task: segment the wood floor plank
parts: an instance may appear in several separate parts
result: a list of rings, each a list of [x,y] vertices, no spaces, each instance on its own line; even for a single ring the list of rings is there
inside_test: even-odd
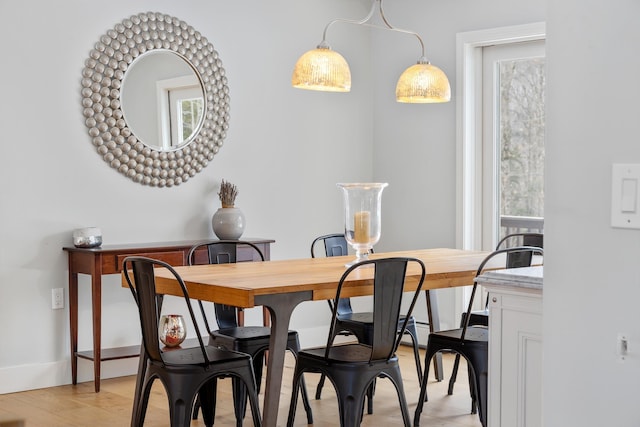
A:
[[[129,425],[135,384],[135,376],[101,380],[101,392],[94,393],[92,382],[0,395],[0,420],[7,417],[22,418],[26,420],[25,427],[113,427]],[[444,354],[445,381],[436,382],[431,371],[428,389],[429,401],[425,404],[420,425],[432,427],[481,427],[478,416],[470,414],[470,401],[465,364],[461,364],[455,391],[451,397],[447,395],[448,377],[451,371],[453,355]],[[390,381],[382,379],[377,382],[373,415],[364,415],[362,427],[403,425],[395,388]],[[316,426],[339,426],[336,393],[329,382],[325,383],[321,400],[314,400],[315,390],[320,375],[306,374],[306,379]],[[168,427],[170,422],[166,395],[160,382],[156,381],[152,389],[144,427]],[[405,389],[412,421],[420,388],[416,375],[414,362],[410,347],[402,346],[399,351]],[[224,379],[219,381],[215,426],[235,426],[231,393],[231,380]],[[289,353],[286,357],[278,425],[286,425],[291,389],[291,377],[295,361]],[[306,426],[306,415],[300,400],[294,426]],[[201,418],[191,423],[191,427],[204,426]],[[243,425],[252,426],[249,413]]]

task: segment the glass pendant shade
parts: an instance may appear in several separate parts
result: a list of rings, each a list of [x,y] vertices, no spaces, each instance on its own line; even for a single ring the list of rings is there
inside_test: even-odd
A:
[[[437,67],[426,62],[421,61],[405,70],[399,78],[396,88],[396,101],[404,103],[438,103],[450,101],[451,94],[449,80],[443,71]]]
[[[296,63],[292,77],[292,86],[296,88],[311,90],[334,92],[349,92],[351,87],[351,76],[349,67],[343,56],[329,48],[321,45],[314,49],[307,52],[300,57]]]

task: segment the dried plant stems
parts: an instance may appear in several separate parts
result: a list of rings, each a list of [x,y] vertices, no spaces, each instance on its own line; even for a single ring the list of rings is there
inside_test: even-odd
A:
[[[223,179],[220,186],[220,191],[218,194],[223,208],[234,207],[236,198],[238,194],[238,191],[236,186],[228,182]]]

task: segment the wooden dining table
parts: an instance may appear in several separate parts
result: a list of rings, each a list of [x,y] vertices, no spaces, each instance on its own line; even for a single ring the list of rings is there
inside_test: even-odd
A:
[[[294,310],[301,302],[332,299],[335,295],[338,282],[345,270],[345,264],[353,260],[353,256],[342,257],[312,258],[246,263],[186,266],[175,268],[185,282],[191,298],[225,304],[243,308],[262,306],[267,308],[271,316],[271,333],[263,410],[263,426],[276,427],[286,347],[290,320]],[[391,257],[415,257],[425,262],[427,273],[422,290],[430,290],[472,285],[478,266],[489,252],[439,248],[435,249],[413,250],[370,254],[371,259]],[[373,291],[373,272],[371,268],[363,268],[351,275],[343,288],[342,297],[350,297],[371,295]],[[181,291],[173,275],[165,269],[160,268],[155,271],[157,292],[167,295],[182,296]],[[411,265],[406,272],[405,291],[415,290],[419,280],[419,270]],[[497,259],[495,268],[501,267]],[[123,286],[128,286],[123,278]]]

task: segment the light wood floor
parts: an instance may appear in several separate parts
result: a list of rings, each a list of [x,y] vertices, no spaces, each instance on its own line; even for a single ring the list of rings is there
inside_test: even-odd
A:
[[[0,420],[18,417],[25,419],[27,427],[115,427],[129,425],[135,376],[102,380],[100,393],[93,392],[93,381],[74,386],[70,385],[24,392],[0,395]],[[439,382],[434,381],[432,368],[428,387],[429,399],[425,404],[420,426],[431,427],[480,427],[478,416],[470,414],[470,401],[466,373],[466,365],[462,364],[453,396],[447,396],[447,387],[453,359],[453,355],[447,353],[444,357],[445,369],[445,381]],[[401,426],[402,421],[395,389],[389,380],[378,380],[374,402],[374,414],[364,416],[362,426]],[[306,374],[315,426],[339,426],[335,392],[329,382],[325,383],[321,400],[313,400],[319,375]],[[401,346],[400,353],[401,367],[412,423],[419,392],[419,386],[410,347]],[[166,396],[160,382],[155,381],[144,426],[152,427],[169,426]],[[219,381],[217,411],[215,426],[235,426],[230,390],[230,379]],[[288,354],[286,361],[278,426],[286,426],[294,358]],[[306,414],[300,401],[295,422],[296,427],[306,425]],[[252,426],[251,418],[248,413],[243,425]],[[191,426],[204,426],[201,420],[191,422]]]

